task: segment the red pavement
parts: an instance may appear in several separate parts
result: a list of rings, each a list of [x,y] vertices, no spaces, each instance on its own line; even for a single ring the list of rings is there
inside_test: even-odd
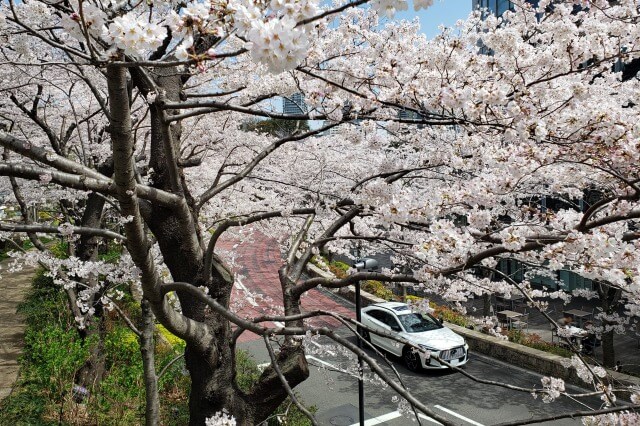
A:
[[[283,314],[282,293],[278,276],[278,269],[282,266],[284,261],[281,256],[277,241],[262,234],[256,233],[245,242],[231,241],[219,241],[218,248],[229,252],[219,254],[226,259],[231,259],[232,267],[236,275],[236,283],[232,292],[231,305],[232,310],[244,317],[251,318],[266,314]],[[321,292],[313,289],[301,297],[303,311],[311,311],[319,309],[327,310],[354,318],[354,312]],[[337,327],[341,324],[332,317],[319,317],[308,320],[308,325],[319,326]],[[239,343],[259,339],[256,334],[246,331],[239,337]],[[273,326],[273,323],[267,324]]]

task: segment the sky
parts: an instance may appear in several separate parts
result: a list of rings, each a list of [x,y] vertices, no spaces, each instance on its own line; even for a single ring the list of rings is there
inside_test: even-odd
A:
[[[422,32],[426,34],[430,39],[439,33],[438,26],[442,24],[448,27],[453,27],[456,21],[460,19],[466,19],[472,8],[472,0],[434,0],[434,5],[425,10],[414,12],[412,1],[409,1],[409,10],[396,14],[395,20],[405,19],[412,20],[417,16],[420,21]]]

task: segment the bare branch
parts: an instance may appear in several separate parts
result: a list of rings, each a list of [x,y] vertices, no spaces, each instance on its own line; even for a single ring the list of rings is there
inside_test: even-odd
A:
[[[37,233],[62,234],[59,228],[54,226],[27,224],[13,224],[4,222],[6,223],[0,223],[0,231],[15,232]],[[126,238],[120,234],[106,229],[81,227],[72,225],[71,230],[73,234],[82,235],[90,235],[121,240],[125,240]]]
[[[311,422],[314,426],[318,424],[315,418],[312,413],[307,410],[306,407],[299,402],[290,386],[289,385],[280,368],[275,354],[269,340],[268,336],[264,335],[263,338],[271,360],[271,364],[281,382],[283,387],[289,396],[291,400],[305,416],[307,416]]]

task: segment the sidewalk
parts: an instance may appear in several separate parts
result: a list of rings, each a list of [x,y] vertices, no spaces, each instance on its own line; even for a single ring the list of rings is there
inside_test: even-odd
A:
[[[22,318],[16,312],[17,306],[23,299],[30,287],[33,278],[34,270],[29,268],[17,273],[8,272],[7,269],[11,261],[8,259],[0,262],[0,288],[2,295],[0,302],[0,401],[9,395],[18,376],[19,365],[18,358],[21,352],[25,325]]]

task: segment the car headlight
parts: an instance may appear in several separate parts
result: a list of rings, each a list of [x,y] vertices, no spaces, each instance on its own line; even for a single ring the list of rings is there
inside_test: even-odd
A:
[[[435,351],[435,353],[439,352],[438,350],[433,348],[426,345],[420,344],[418,344],[418,346],[426,351],[434,353]]]

